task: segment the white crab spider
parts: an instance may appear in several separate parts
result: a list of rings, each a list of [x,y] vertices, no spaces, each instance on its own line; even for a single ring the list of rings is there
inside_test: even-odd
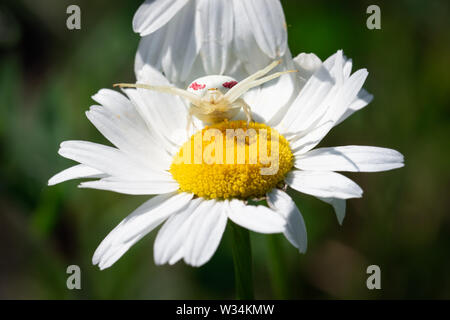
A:
[[[114,87],[126,87],[143,88],[168,93],[186,98],[190,103],[188,125],[189,129],[192,115],[204,122],[208,124],[218,123],[226,119],[230,119],[237,115],[240,109],[242,108],[247,118],[247,122],[252,121],[251,110],[245,101],[240,97],[250,89],[276,78],[284,74],[298,71],[296,70],[290,70],[276,73],[266,76],[264,76],[282,62],[278,60],[249,76],[240,82],[229,76],[215,75],[205,76],[197,79],[190,84],[186,90],[170,86],[156,86],[145,84],[130,84],[124,83],[114,84]]]

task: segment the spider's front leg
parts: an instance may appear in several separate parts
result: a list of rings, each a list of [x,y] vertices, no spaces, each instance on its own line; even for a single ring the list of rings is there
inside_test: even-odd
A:
[[[249,76],[230,89],[224,96],[224,98],[231,103],[235,101],[246,92],[252,88],[260,85],[264,83],[288,73],[297,72],[297,70],[290,70],[277,72],[273,74],[266,76],[265,75],[281,63],[281,59],[277,61],[275,61],[266,67],[260,70]]]
[[[185,98],[193,104],[199,106],[203,103],[202,99],[198,96],[186,90],[181,89],[171,86],[157,86],[146,84],[142,84],[136,83],[138,84],[126,83],[118,83],[113,85],[113,87],[126,88],[139,88],[151,90],[166,93]]]
[[[191,128],[191,125],[194,130],[194,132],[198,130],[198,129],[194,121],[193,120],[194,113],[192,108],[190,108],[188,109],[187,120],[187,124],[186,129],[188,136],[190,135],[189,132]]]
[[[187,118],[186,131],[189,137],[189,131],[192,124],[193,126],[193,122],[191,109],[189,109],[188,112]]]
[[[247,125],[254,120],[252,118],[250,106],[241,98],[235,102],[235,103],[240,106],[243,110],[246,116],[247,120]]]

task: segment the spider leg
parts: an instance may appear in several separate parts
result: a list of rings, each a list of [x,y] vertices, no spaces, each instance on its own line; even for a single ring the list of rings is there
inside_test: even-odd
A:
[[[250,89],[254,87],[258,86],[264,83],[279,77],[285,74],[296,72],[298,71],[296,70],[289,70],[285,71],[279,72],[273,74],[254,81],[253,81],[246,86],[246,87],[242,89],[244,91],[241,93],[244,93]]]
[[[238,100],[241,104],[244,112],[247,118],[247,125],[252,121],[254,120],[252,118],[250,106],[242,99],[241,99],[239,100]]]
[[[191,127],[191,125],[195,132],[198,128],[193,120],[193,112],[191,108],[188,109],[187,120],[187,126],[186,128],[188,136],[189,136],[189,131]]]
[[[260,70],[257,71],[251,75],[237,83],[234,87],[229,90],[227,94],[231,95],[235,92],[239,92],[241,88],[242,87],[246,86],[246,85],[254,80],[263,76],[269,72],[277,66],[283,61],[281,59],[273,62],[264,68]]]
[[[254,80],[263,76],[269,72],[273,69],[280,64],[281,64],[282,60],[281,59],[274,61],[263,69],[257,71],[251,75],[239,82],[241,83]],[[238,84],[236,86],[240,84],[238,82]]]
[[[241,81],[228,91],[223,97],[223,99],[230,103],[234,102],[237,99],[244,93],[250,89],[259,85],[266,82],[281,76],[281,75],[292,72],[296,72],[298,70],[292,70],[274,73],[274,74],[261,78],[281,63],[281,60],[276,60],[266,67],[258,71]]]
[[[185,98],[195,105],[202,105],[202,99],[189,91],[170,86],[156,86],[144,84],[117,83],[113,85],[113,87],[128,88],[141,88],[156,91],[170,94],[178,96]]]
[[[193,125],[192,113],[190,109],[189,109],[187,117],[187,123],[186,130],[189,137],[189,132],[191,125]]]

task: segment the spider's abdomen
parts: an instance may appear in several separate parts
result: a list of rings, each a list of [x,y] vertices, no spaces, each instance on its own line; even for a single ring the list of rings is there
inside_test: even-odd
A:
[[[201,97],[205,96],[209,89],[216,89],[224,94],[230,90],[233,86],[237,84],[237,81],[233,78],[228,76],[218,75],[212,75],[210,76],[206,76],[199,78],[195,80],[188,86],[187,91],[195,94]]]

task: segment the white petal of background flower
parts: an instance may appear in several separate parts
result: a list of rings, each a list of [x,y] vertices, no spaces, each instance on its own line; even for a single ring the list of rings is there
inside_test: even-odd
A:
[[[322,148],[313,150],[296,158],[295,165],[298,169],[306,170],[325,171],[341,171],[364,172],[371,172],[384,171],[402,167],[403,165],[403,155],[396,150],[378,147],[360,146],[344,146],[340,147]]]
[[[248,75],[268,64],[271,60],[283,57],[288,50],[287,45],[287,31],[283,11],[279,0],[260,0],[254,1],[228,0],[183,0],[174,1],[158,0],[153,2],[147,1],[137,10],[133,22],[133,27],[142,37],[135,60],[135,68],[136,74],[147,64],[163,71],[171,82],[180,86],[185,86],[198,76],[200,65],[203,70],[203,74],[226,74],[234,77],[238,75],[235,71],[241,70],[240,65],[244,66]]]
[[[139,8],[135,14],[133,21],[133,28],[135,32],[140,33],[141,37],[152,33],[168,23],[171,18],[178,13],[178,11],[190,0],[146,0]]]
[[[248,0],[244,1],[234,0],[234,4],[239,1],[243,6],[243,12],[247,17],[257,43],[263,52],[271,59],[279,58],[285,54],[287,47],[287,27],[282,6],[278,0]]]
[[[142,68],[146,65],[150,65],[159,70],[163,71],[162,64],[163,57],[167,55],[166,44],[168,45],[167,41],[168,27],[164,27],[149,35],[142,37],[139,43],[139,45],[136,53],[134,66],[135,74],[138,75]],[[179,79],[172,79],[172,82],[177,82],[175,81]],[[186,46],[186,44],[183,40],[182,44]]]
[[[274,189],[269,193],[267,195],[267,202],[272,209],[281,215],[286,219],[286,225],[284,234],[291,244],[297,248],[301,253],[305,253],[307,248],[307,233],[305,223],[302,215],[294,202],[288,194],[278,189]]]
[[[163,55],[162,58],[161,65],[165,75],[169,81],[173,83],[181,81],[187,81],[189,75],[192,71],[193,65],[200,49],[200,42],[196,41],[195,28],[186,27],[195,20],[196,14],[196,7],[192,5],[185,5],[177,14],[169,25],[165,37],[164,48],[159,48]],[[152,46],[153,42],[148,44]]]
[[[239,225],[250,230],[261,233],[282,233],[285,229],[286,222],[285,218],[280,215],[276,212],[264,206],[258,205],[259,206],[247,205],[241,200],[234,199],[229,201],[229,204],[227,209],[229,218],[234,222]]]
[[[340,174],[333,172],[309,171],[303,171],[295,170],[288,173],[286,180],[286,183],[292,188],[300,192],[315,196],[328,198],[330,197],[343,199],[358,198],[362,196],[363,191],[358,185],[348,178]]]
[[[227,66],[232,50],[232,43],[234,30],[233,8],[229,0],[197,0],[196,32],[197,42],[200,45],[203,65],[206,74],[223,74],[227,72]]]
[[[235,26],[234,45],[236,49],[235,55],[243,64],[248,75],[252,74],[271,62],[272,59],[263,52],[256,41],[253,31],[253,27],[251,24],[245,8],[244,1],[237,0],[233,0],[233,3]]]

